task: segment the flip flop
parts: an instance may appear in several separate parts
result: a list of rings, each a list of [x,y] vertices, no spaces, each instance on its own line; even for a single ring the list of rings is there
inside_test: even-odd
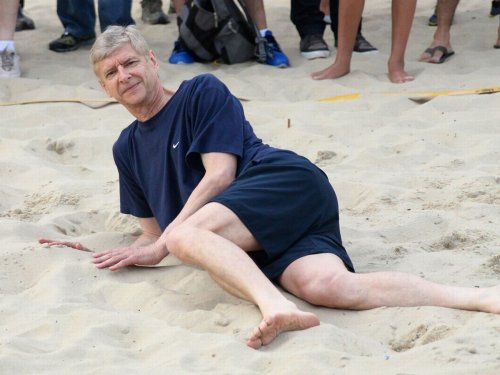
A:
[[[443,54],[437,62],[430,61],[426,61],[426,62],[440,64],[444,63],[450,56],[454,55],[455,51],[449,51],[446,47],[442,46],[438,46],[431,48],[427,48],[424,52],[429,54],[433,58],[436,51],[439,51]]]

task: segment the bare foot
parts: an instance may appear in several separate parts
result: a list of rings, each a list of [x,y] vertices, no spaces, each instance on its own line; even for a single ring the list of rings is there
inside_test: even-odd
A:
[[[325,69],[317,72],[312,73],[311,77],[316,80],[331,79],[333,79],[341,77],[349,73],[350,71],[350,67],[348,66],[341,66],[340,64],[334,63]]]
[[[445,43],[438,41],[434,40],[431,44],[421,55],[419,61],[431,63],[442,63],[448,57],[455,53],[454,52],[452,47],[450,43]],[[442,48],[435,48],[437,47],[444,47]]]
[[[390,81],[393,83],[404,83],[412,81],[415,79],[414,76],[408,74],[402,69],[399,69],[395,70],[389,70],[389,73],[388,73]]]
[[[404,63],[404,58],[396,58],[392,56],[391,57],[388,62],[388,74],[389,78],[392,83],[404,83],[409,82],[414,80],[414,77],[406,72],[404,68],[405,64]]]
[[[313,313],[303,312],[297,309],[297,310],[274,314],[263,319],[261,323],[255,328],[247,342],[247,345],[254,349],[258,349],[262,346],[268,344],[282,332],[296,330],[302,330],[319,325],[319,320]]]

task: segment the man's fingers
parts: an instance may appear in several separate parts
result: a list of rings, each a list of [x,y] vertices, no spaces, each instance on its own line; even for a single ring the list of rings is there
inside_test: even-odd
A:
[[[89,252],[93,252],[92,251],[81,244],[81,243],[77,242],[63,241],[57,240],[53,240],[46,238],[41,238],[37,241],[41,244],[46,244],[49,246],[64,246],[72,248],[77,250]]]
[[[129,266],[134,264],[135,263],[131,261],[130,258],[128,258],[126,259],[121,261],[115,265],[114,265],[108,268],[112,271],[118,270],[118,269]]]
[[[134,258],[132,254],[123,253],[117,252],[112,252],[110,253],[104,254],[99,257],[95,257],[92,261],[96,266],[98,268],[108,268],[111,270],[115,270],[129,265],[134,264],[133,259]]]
[[[113,256],[111,253],[107,252],[103,253],[94,254],[93,257],[92,262],[97,263],[102,262],[108,259]]]
[[[61,245],[62,243],[62,241],[49,239],[47,238],[41,238],[37,241],[41,244],[48,244],[49,246],[56,245]]]

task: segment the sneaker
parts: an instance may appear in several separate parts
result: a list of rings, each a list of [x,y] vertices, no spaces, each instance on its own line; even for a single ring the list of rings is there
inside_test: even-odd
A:
[[[266,58],[264,62],[265,64],[282,68],[289,67],[289,60],[287,56],[283,53],[279,45],[273,36],[271,31],[267,31],[264,37],[265,41]]]
[[[16,77],[20,77],[20,72],[19,57],[14,50],[5,48],[4,50],[0,52],[0,77],[3,78]]]
[[[35,29],[35,25],[33,20],[25,15],[24,14],[21,7],[19,5],[16,22],[16,27],[15,31],[30,30]]]
[[[190,64],[195,62],[193,56],[184,48],[179,40],[178,40],[176,41],[175,41],[173,50],[171,55],[168,60],[170,64]]]
[[[355,44],[353,50],[355,52],[362,53],[378,51],[379,50],[370,43],[370,42],[365,39],[361,33],[357,33]]]
[[[500,15],[500,0],[493,0],[491,5],[490,16],[493,17],[497,15]]]
[[[166,24],[170,23],[168,16],[163,12],[162,7],[162,2],[155,0],[142,0],[141,3],[142,10],[142,14],[141,18],[144,22],[152,25],[161,24]]]
[[[61,37],[49,43],[49,49],[55,52],[67,52],[77,50],[80,46],[92,44],[96,37],[82,38],[78,38],[67,32],[64,32]]]
[[[437,12],[437,6],[434,7],[434,11],[433,13],[428,20],[428,26],[437,26],[438,22],[437,15],[436,10]]]
[[[308,35],[301,39],[300,43],[300,47],[301,55],[307,59],[324,58],[329,57],[330,53],[328,46],[320,34],[314,34]]]

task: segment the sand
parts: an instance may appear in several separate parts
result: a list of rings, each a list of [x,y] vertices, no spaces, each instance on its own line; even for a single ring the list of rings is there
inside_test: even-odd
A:
[[[50,53],[46,44],[63,32],[52,0],[27,1],[26,11],[36,22],[37,30],[16,33],[16,45],[21,57],[22,79],[0,80],[0,102],[50,101],[0,107],[0,373],[5,374],[367,374],[500,374],[500,316],[432,307],[408,308],[382,308],[361,312],[317,308],[286,294],[303,309],[318,314],[322,324],[306,331],[284,333],[270,345],[257,351],[246,347],[246,339],[261,317],[256,307],[222,291],[203,270],[183,265],[170,257],[158,268],[133,267],[115,272],[95,269],[88,253],[37,244],[37,238],[44,236],[79,241],[97,251],[128,244],[137,232],[135,220],[119,214],[117,173],[111,155],[111,145],[132,118],[120,105],[89,101],[106,99],[88,65],[88,48],[65,54]],[[321,166],[327,173],[340,201],[343,239],[358,272],[389,270],[410,272],[434,281],[463,286],[490,286],[500,283],[500,131],[500,94],[484,95],[439,96],[420,104],[408,99],[419,92],[499,87],[500,50],[493,50],[499,18],[488,18],[489,2],[472,0],[459,5],[452,32],[456,55],[442,66],[420,63],[417,58],[430,41],[433,31],[426,23],[435,3],[429,0],[419,2],[407,53],[407,69],[417,80],[402,86],[388,83],[386,65],[390,44],[390,1],[368,0],[365,11],[364,35],[381,50],[375,54],[355,54],[350,75],[334,81],[313,81],[308,75],[332,63],[333,58],[308,61],[299,56],[299,38],[289,19],[289,1],[267,1],[268,23],[292,62],[292,68],[280,70],[250,62],[232,66],[203,65],[173,66],[166,62],[176,35],[175,25],[151,26],[140,23],[140,3],[134,0],[133,15],[162,62],[161,77],[166,87],[175,90],[183,80],[207,71],[222,79],[237,96],[247,99],[243,106],[258,135],[267,143],[297,151]],[[323,102],[319,99],[359,93],[357,99]],[[332,33],[327,30],[324,38],[333,45]]]

